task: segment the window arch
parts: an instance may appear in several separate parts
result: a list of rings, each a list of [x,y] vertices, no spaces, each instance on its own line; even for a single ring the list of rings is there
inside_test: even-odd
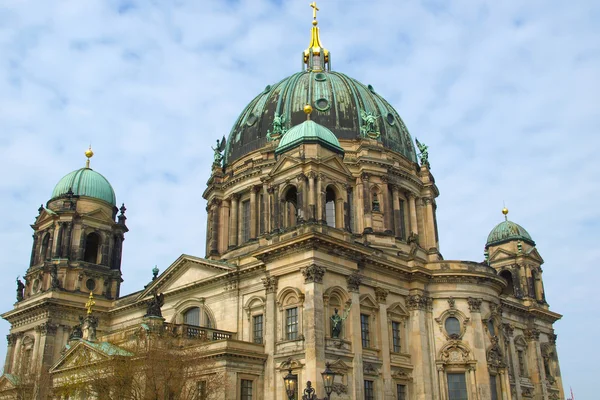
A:
[[[510,270],[504,270],[499,273],[499,275],[507,281],[507,285],[503,290],[502,294],[509,295],[514,295],[514,285],[513,276]]]
[[[40,262],[44,262],[46,260],[50,258],[51,247],[50,244],[50,233],[46,233],[43,238],[42,243],[40,249]]]
[[[528,371],[527,348],[527,343],[522,335],[518,335],[514,340],[517,362],[518,360],[519,377],[528,377],[529,375]]]
[[[336,227],[336,194],[334,190],[331,186],[327,186],[325,194],[325,216],[326,224],[331,227]]]
[[[30,336],[25,336],[22,341],[21,350],[20,375],[29,375],[32,371],[33,351],[35,340]]]
[[[280,334],[280,340],[284,341],[293,340],[298,340],[303,338],[302,329],[303,316],[302,309],[303,311],[304,294],[295,288],[288,287],[280,292],[278,296],[277,303],[279,310],[279,322],[278,326]]]
[[[340,338],[342,339],[347,337],[347,323],[343,321],[348,317],[350,305],[349,302],[349,298],[346,292],[339,285],[328,289],[323,295],[325,310],[326,311],[325,320],[326,337],[336,338]],[[336,312],[336,309],[340,318],[345,319],[340,322],[335,322],[333,318]]]
[[[191,307],[186,310],[183,314],[183,323],[187,325],[203,327],[209,328],[213,328],[215,325],[212,320],[210,315],[206,307]]]
[[[290,185],[285,194],[283,198],[283,202],[284,206],[282,211],[284,222],[285,220],[284,226],[287,228],[291,227],[296,226],[298,218],[299,213],[298,212],[297,202],[298,194],[297,190],[295,186]]]
[[[85,243],[84,258],[85,263],[86,262],[98,264],[99,249],[101,241],[100,235],[95,232],[90,232],[86,237]]]
[[[462,341],[451,340],[442,348],[438,354],[436,362],[438,366],[438,376],[439,382],[442,387],[441,389],[447,393],[446,398],[450,400],[468,398],[470,393],[476,388],[475,371],[475,367],[477,363],[473,358],[471,350]]]

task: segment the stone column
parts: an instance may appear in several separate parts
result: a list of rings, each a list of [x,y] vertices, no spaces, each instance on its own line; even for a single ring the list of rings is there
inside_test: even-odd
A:
[[[58,223],[58,228],[56,244],[54,252],[54,258],[61,258],[62,256],[62,249],[64,230],[64,223]]]
[[[524,331],[524,335],[528,345],[528,349],[527,353],[528,357],[528,367],[531,374],[530,378],[534,386],[534,392],[544,400],[548,399],[549,394],[546,385],[546,379],[539,339],[540,333],[535,327]]]
[[[220,212],[219,220],[223,222],[219,224],[219,246],[218,250],[220,254],[227,251],[229,239],[229,231],[230,215],[231,199],[223,200]]]
[[[509,362],[512,362],[510,367],[513,373],[514,377],[516,393],[516,399],[512,400],[522,400],[522,395],[521,388],[519,383],[520,381],[520,371],[517,354],[514,342],[514,326],[509,323],[503,323],[503,330],[504,334],[508,339],[508,350],[510,353]],[[510,388],[509,391],[510,394]]]
[[[273,187],[273,191],[271,199],[272,206],[273,208],[273,212],[271,216],[273,223],[273,232],[279,232],[281,227],[283,226],[282,220],[282,216],[280,214],[280,210],[279,185]]]
[[[386,399],[395,400],[394,387],[391,370],[390,341],[388,325],[387,307],[386,303],[389,290],[377,287],[375,291],[376,298],[379,304],[379,317],[381,337],[381,347],[382,371],[384,386],[384,399]]]
[[[315,187],[315,183],[316,173],[312,171],[308,173],[309,190],[308,188],[308,207],[309,209],[307,218],[311,222],[315,222],[317,219],[316,208],[315,204],[316,204],[315,196],[316,198]]]
[[[231,195],[231,202],[229,232],[229,248],[237,247],[238,243],[238,212],[239,210],[238,203],[240,195],[235,193]]]
[[[393,220],[393,211],[390,198],[388,186],[388,176],[381,176],[382,183],[382,187],[384,220],[384,229],[385,233],[389,234],[393,234],[393,229],[394,225]]]
[[[302,313],[305,351],[305,371],[302,384],[309,380],[313,383],[317,393],[323,393],[322,382],[320,372],[325,369],[325,338],[324,325],[321,323],[324,317],[323,304],[323,277],[326,269],[316,264],[312,264],[302,270],[305,282],[304,289],[305,298],[303,306],[304,308]]]
[[[498,375],[499,375],[502,393],[502,400],[511,400],[510,393],[510,385],[507,372],[505,368],[503,368],[498,370]]]
[[[401,220],[400,210],[399,189],[397,185],[392,185],[392,197],[393,217],[393,221],[394,233],[395,237],[405,240],[407,238],[402,238]]]
[[[36,262],[37,244],[39,235],[34,233],[32,236],[33,237],[33,241],[31,254],[30,259],[30,266],[33,266]]]
[[[256,194],[260,187],[252,187],[250,190],[250,240],[256,239],[257,235],[257,224],[258,220],[257,213],[257,208]]]
[[[326,224],[325,215],[326,217],[325,208],[325,191],[324,182],[325,176],[322,174],[318,174],[317,187],[317,204],[318,222],[322,224]]]
[[[262,233],[265,234],[269,233],[271,229],[270,228],[270,217],[269,196],[268,187],[266,183],[263,183],[263,188],[262,192],[263,196],[263,219],[262,223],[264,224]]]
[[[417,218],[416,203],[414,194],[410,193],[408,195],[409,202],[410,228],[410,232],[413,234],[418,235],[418,225]]]
[[[369,175],[368,173],[363,173],[361,176],[362,181],[363,203],[364,222],[364,226],[363,233],[373,233],[372,225],[371,198],[370,194]]]
[[[471,391],[471,396],[469,396],[469,400],[479,400],[479,396],[477,388],[478,386],[476,376],[476,366],[474,365],[470,365],[468,369],[470,387]]]
[[[8,334],[7,337],[7,348],[5,361],[4,368],[4,372],[7,373],[13,373],[13,370],[11,369],[12,365],[13,355],[14,350],[17,339],[17,335],[15,334]]]
[[[351,217],[350,213],[354,211],[350,207],[350,199],[352,188],[348,185],[344,183],[344,194],[343,192],[344,200],[343,205],[344,225],[344,229],[348,232],[352,232],[351,221]]]
[[[46,322],[36,326],[36,331],[39,335],[39,345],[37,353],[37,358],[35,354],[33,362],[39,363],[39,367],[45,368],[43,367],[49,368],[53,363],[54,347],[55,335],[57,330],[57,326],[48,322]]]
[[[430,306],[432,300],[415,291],[407,297],[406,304],[410,313],[410,317],[409,321],[411,325],[410,334],[410,354],[416,355],[419,354],[422,356],[422,362],[414,362],[413,376],[422,377],[413,382],[413,400],[429,400],[433,398],[431,368],[430,351],[429,336],[427,332],[427,325],[425,320],[427,308]]]
[[[438,364],[437,368],[439,385],[439,398],[442,400],[447,400],[447,394],[446,379],[444,370],[444,366]]]
[[[474,358],[478,361],[479,368],[476,368],[474,372],[479,383],[477,391],[484,398],[491,397],[490,392],[489,375],[486,362],[485,334],[483,330],[483,326],[481,316],[481,309],[482,299],[470,297],[467,300],[471,316],[472,324],[471,322],[473,339],[472,346]],[[489,382],[486,386],[485,382]]]
[[[275,348],[275,344],[277,340],[276,317],[277,310],[276,305],[276,297],[278,282],[278,277],[266,275],[262,280],[266,294],[264,338],[265,353],[268,357],[265,363],[265,400],[276,400],[276,387],[278,386],[276,380],[278,378],[274,358]]]
[[[304,200],[304,196],[306,192],[306,176],[302,173],[297,176],[297,197],[296,201],[297,211],[297,219],[296,223],[298,225],[304,222],[307,216],[307,212],[305,208],[306,208]]]
[[[425,207],[426,213],[425,211],[426,217],[425,219],[426,223],[426,249],[437,247],[435,231],[435,217],[433,209],[433,198],[429,197],[423,197],[422,200]]]
[[[217,199],[213,199],[211,203],[210,210],[211,226],[210,245],[209,247],[210,255],[218,255],[218,247],[219,241],[218,243],[219,233],[219,212],[221,201]]]
[[[349,382],[348,392],[353,394],[351,400],[364,400],[364,383],[363,370],[362,347],[360,316],[360,301],[359,288],[362,281],[362,276],[355,271],[353,274],[347,277],[347,287],[351,297],[351,307],[350,318],[347,319],[351,334],[349,338],[352,343],[352,349],[354,356],[352,361],[353,381]]]

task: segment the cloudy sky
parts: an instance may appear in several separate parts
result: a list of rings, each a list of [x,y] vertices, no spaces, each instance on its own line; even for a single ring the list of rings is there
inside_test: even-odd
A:
[[[308,45],[311,16],[309,1],[221,0],[208,1],[1,0],[0,7],[0,201],[4,216],[0,221],[0,251],[5,279],[0,280],[0,309],[9,311],[15,299],[14,278],[27,270],[32,241],[30,230],[40,204],[47,201],[56,182],[65,174],[84,165],[83,152],[91,142],[96,153],[91,166],[111,180],[119,203],[126,203],[129,229],[124,246],[124,294],[140,289],[149,279],[155,263],[162,271],[182,253],[204,256],[205,202],[201,196],[209,175],[214,140],[228,134],[240,111],[262,88],[300,70],[300,52]],[[322,0],[319,18],[323,43],[332,53],[332,67],[376,88],[398,110],[412,134],[430,146],[430,162],[439,187],[438,214],[442,252],[447,259],[481,260],[487,234],[500,220],[503,200],[510,209],[509,217],[529,230],[545,260],[544,281],[550,307],[565,316],[555,325],[564,382],[580,398],[594,398],[598,351],[596,344],[600,322],[594,302],[599,273],[598,230],[600,226],[599,189],[600,3],[596,1],[515,0],[511,1],[362,1]],[[9,325],[2,320],[0,331],[8,334]],[[5,354],[5,343],[2,339],[0,354]]]

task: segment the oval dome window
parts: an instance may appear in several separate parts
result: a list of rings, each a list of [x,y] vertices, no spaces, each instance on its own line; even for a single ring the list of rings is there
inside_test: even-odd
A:
[[[324,98],[319,98],[315,103],[316,108],[321,111],[325,111],[329,109],[329,104],[328,100]]]

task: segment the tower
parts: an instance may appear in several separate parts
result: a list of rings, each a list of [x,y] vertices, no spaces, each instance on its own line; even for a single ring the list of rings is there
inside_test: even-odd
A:
[[[56,185],[49,200],[39,208],[35,222],[31,226],[33,230],[33,242],[29,266],[24,272],[24,283],[18,279],[17,301],[13,309],[2,316],[11,323],[11,332],[8,336],[8,349],[3,370],[23,382],[40,382],[41,377],[56,360],[67,342],[73,326],[77,324],[79,315],[83,314],[83,306],[88,295],[93,293],[105,309],[112,300],[118,298],[121,281],[121,257],[124,235],[127,230],[124,204],[117,217],[116,197],[113,188],[104,176],[90,168],[90,160],[94,154],[91,147],[85,152],[87,158],[85,167],[71,172],[63,177]]]

